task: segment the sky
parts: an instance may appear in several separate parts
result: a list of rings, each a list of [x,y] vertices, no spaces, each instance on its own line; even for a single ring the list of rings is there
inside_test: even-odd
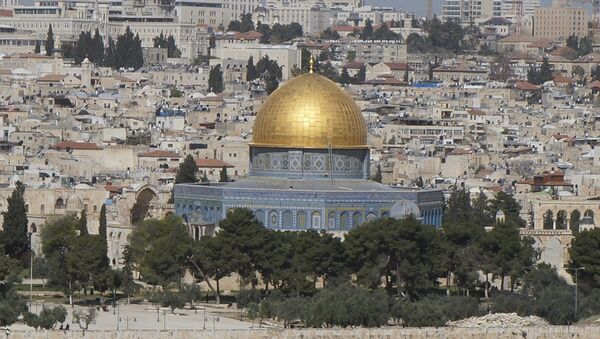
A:
[[[415,12],[422,15],[426,15],[426,0],[364,0],[367,5],[398,7],[411,12]],[[442,4],[445,0],[433,0],[433,12],[439,15],[441,12]],[[542,5],[551,5],[551,0],[542,0]]]

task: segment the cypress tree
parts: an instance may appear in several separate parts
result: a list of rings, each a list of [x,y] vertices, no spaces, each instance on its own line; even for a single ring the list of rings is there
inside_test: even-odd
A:
[[[212,67],[209,74],[209,78],[208,82],[210,90],[215,93],[219,93],[223,92],[224,88],[223,79],[223,73],[221,69],[221,65],[219,64],[213,67]]]
[[[227,168],[225,167],[224,166],[220,172],[220,177],[219,182],[229,182],[230,180],[227,173]]]
[[[107,239],[107,227],[106,212],[106,208],[105,204],[103,204],[100,210],[99,221],[99,235],[106,243]]]
[[[246,81],[250,82],[257,78],[257,73],[256,68],[253,61],[253,57],[251,55],[248,60],[246,71]]]
[[[340,83],[343,84],[349,84],[351,81],[350,76],[346,68],[344,67],[342,71],[342,73],[340,77]]]
[[[85,235],[89,234],[87,226],[87,218],[86,213],[84,208],[81,212],[81,216],[79,220],[79,231],[80,231],[79,235]]]
[[[93,39],[91,40],[90,61],[97,65],[101,65],[103,62],[104,54],[103,41],[101,36],[100,35],[98,28],[96,28]]]
[[[50,23],[45,44],[45,52],[47,56],[51,56],[54,49],[55,39],[54,41],[54,36],[52,28],[52,26]]]
[[[14,258],[22,259],[24,255],[29,249],[28,228],[28,223],[27,214],[24,197],[25,189],[24,185],[21,182],[17,182],[14,190],[11,195],[7,200],[8,204],[7,209],[3,214],[3,228],[0,237],[4,246],[5,252],[9,257]]]
[[[41,45],[39,39],[37,42],[36,40],[34,51],[35,54],[39,54],[41,51]]]
[[[184,160],[179,167],[175,180],[176,183],[192,183],[197,181],[196,179],[198,168],[192,156],[188,154]]]

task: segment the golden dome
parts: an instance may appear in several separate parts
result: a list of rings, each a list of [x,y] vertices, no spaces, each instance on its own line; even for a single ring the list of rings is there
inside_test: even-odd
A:
[[[336,83],[320,75],[309,73],[297,77],[289,81],[279,88],[269,96],[258,113],[253,129],[253,142],[250,146],[292,148],[367,148],[367,128],[359,108],[349,95],[344,92]]]

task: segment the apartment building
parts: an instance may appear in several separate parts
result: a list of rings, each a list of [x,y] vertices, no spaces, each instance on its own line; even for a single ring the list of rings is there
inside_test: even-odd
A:
[[[534,27],[533,32],[535,37],[544,38],[554,40],[562,40],[572,35],[582,37],[588,35],[588,23],[589,19],[587,10],[583,8],[563,7],[540,7],[535,10],[534,23]]]

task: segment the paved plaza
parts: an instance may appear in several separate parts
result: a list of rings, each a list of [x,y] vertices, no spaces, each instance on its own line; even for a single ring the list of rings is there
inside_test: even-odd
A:
[[[200,304],[196,306],[198,310],[176,309],[174,315],[169,308],[157,308],[151,304],[128,304],[122,301],[115,310],[110,306],[108,311],[98,310],[95,324],[89,325],[89,330],[199,330],[225,329],[229,330],[250,329],[259,326],[249,321],[240,321],[238,310],[220,308],[213,305]],[[72,322],[72,308],[64,304],[69,313],[67,320],[71,329],[79,331],[79,326]],[[25,330],[31,328],[21,322],[10,326],[14,330]],[[43,307],[38,303],[37,312]],[[44,304],[50,307],[58,306],[53,304]],[[76,305],[75,309],[85,309]],[[32,308],[36,312],[35,302]]]

